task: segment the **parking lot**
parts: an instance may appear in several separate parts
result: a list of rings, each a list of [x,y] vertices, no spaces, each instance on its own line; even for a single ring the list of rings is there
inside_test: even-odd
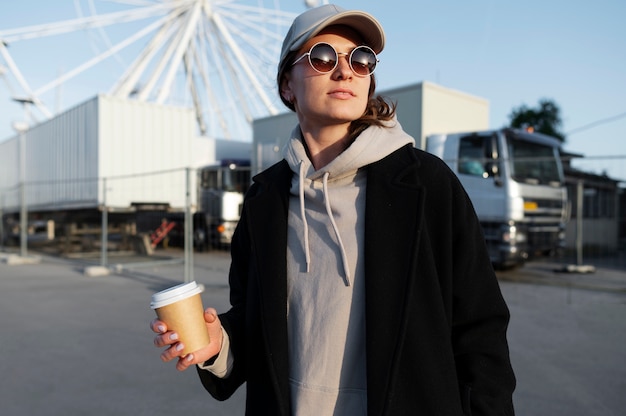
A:
[[[171,363],[161,363],[148,326],[154,314],[149,305],[152,293],[182,281],[183,264],[170,261],[178,255],[171,252],[156,255],[170,262],[139,265],[131,258],[110,258],[111,264],[118,263],[117,271],[106,276],[89,277],[83,273],[90,260],[74,261],[44,256],[38,264],[10,265],[0,260],[0,323],[2,330],[0,349],[0,402],[3,415],[165,415],[176,414],[199,415],[243,415],[245,392],[241,388],[230,401],[216,402],[203,390],[194,371],[178,373]],[[626,407],[626,286],[626,271],[600,267],[594,274],[583,275],[560,272],[558,263],[532,263],[521,269],[499,273],[502,290],[512,312],[509,336],[511,356],[518,380],[515,401],[517,415],[622,416]],[[194,253],[196,280],[206,286],[202,301],[222,311],[228,307],[227,277],[229,258],[226,252]]]

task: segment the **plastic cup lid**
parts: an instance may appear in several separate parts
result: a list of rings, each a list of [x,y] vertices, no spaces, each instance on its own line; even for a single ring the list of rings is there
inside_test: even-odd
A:
[[[177,285],[159,292],[152,295],[152,300],[150,305],[153,310],[176,302],[200,293],[204,291],[204,286],[193,281]]]

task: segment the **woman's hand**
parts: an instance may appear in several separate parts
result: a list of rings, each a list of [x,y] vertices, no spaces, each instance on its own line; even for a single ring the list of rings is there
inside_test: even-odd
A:
[[[214,308],[207,308],[204,312],[204,317],[210,337],[210,342],[208,346],[183,356],[182,353],[184,346],[180,341],[176,332],[168,330],[167,325],[162,321],[155,319],[150,323],[151,330],[158,334],[154,339],[155,346],[159,347],[167,347],[161,354],[161,358],[165,363],[177,358],[176,370],[185,371],[189,366],[202,363],[216,356],[220,352],[222,341],[222,334],[221,323]]]

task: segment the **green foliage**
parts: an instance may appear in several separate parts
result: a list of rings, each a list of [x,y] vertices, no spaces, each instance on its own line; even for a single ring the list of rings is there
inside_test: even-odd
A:
[[[563,142],[566,140],[565,134],[560,131],[562,124],[560,109],[556,103],[549,99],[540,99],[538,108],[530,108],[525,105],[513,109],[509,115],[510,123],[510,127],[523,129],[532,128],[537,132],[545,134],[553,137]]]

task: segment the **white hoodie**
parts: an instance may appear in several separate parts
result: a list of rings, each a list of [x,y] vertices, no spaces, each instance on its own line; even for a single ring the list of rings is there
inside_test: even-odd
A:
[[[367,404],[365,337],[365,297],[363,260],[366,170],[362,168],[381,159],[414,140],[404,132],[397,121],[386,122],[386,127],[369,126],[342,154],[317,172],[307,157],[299,127],[295,128],[284,150],[284,156],[294,173],[290,190],[287,252],[289,357],[292,410],[294,415],[366,415]]]

